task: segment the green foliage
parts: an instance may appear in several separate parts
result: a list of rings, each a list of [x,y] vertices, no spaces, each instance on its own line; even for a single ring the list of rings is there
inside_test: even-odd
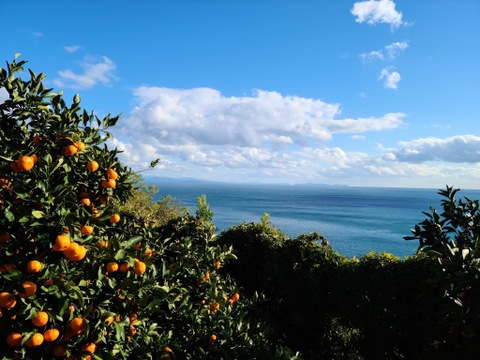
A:
[[[419,240],[419,253],[424,254],[435,260],[440,274],[437,280],[443,291],[443,296],[438,300],[441,305],[442,319],[432,341],[438,351],[439,357],[447,359],[453,357],[460,359],[469,359],[480,355],[480,218],[479,201],[466,198],[457,200],[456,196],[459,190],[447,186],[445,190],[440,190],[439,194],[444,198],[441,203],[443,210],[439,215],[435,209],[431,208],[431,213],[423,213],[428,217],[412,229],[413,236],[406,237],[407,240]]]
[[[202,195],[197,198],[197,203],[196,216],[197,218],[209,223],[212,223],[214,214],[213,213],[209,207],[207,201],[206,195]]]
[[[115,208],[117,212],[127,213],[135,217],[140,222],[146,224],[149,226],[159,226],[168,223],[170,220],[183,215],[187,213],[187,208],[183,206],[175,199],[168,195],[157,201],[153,201],[154,197],[158,192],[158,187],[154,185],[148,185],[142,182],[138,181],[136,187],[132,190],[132,194],[127,201],[116,203]]]
[[[250,315],[257,298],[248,298],[229,276],[219,273],[223,263],[235,257],[228,246],[218,246],[206,199],[199,203],[200,215],[198,219],[184,213],[168,198],[158,203],[150,204],[156,188],[144,186],[134,190],[138,177],[118,161],[116,150],[109,150],[104,143],[111,135],[105,130],[116,123],[118,116],[100,119],[80,108],[80,97],[75,96],[71,105],[66,104],[61,95],[43,87],[44,76],[30,72],[31,80],[25,81],[17,76],[25,62],[13,62],[0,71],[0,89],[6,89],[9,97],[0,107],[0,136],[2,145],[0,157],[0,359],[34,359],[53,358],[53,353],[61,349],[66,357],[79,358],[93,353],[94,358],[111,359],[190,359],[271,358],[287,359],[294,356],[289,351],[266,339],[267,326]],[[41,326],[33,324],[31,320],[41,310],[48,314],[48,322]],[[58,329],[59,337],[47,342],[47,332],[51,329]],[[41,268],[33,272],[28,269],[31,260],[41,261]],[[22,288],[25,281],[36,288],[30,295]],[[20,343],[11,342],[8,336],[16,332],[21,339]],[[35,336],[46,340],[34,344],[29,340]],[[57,239],[67,241],[64,249]]]

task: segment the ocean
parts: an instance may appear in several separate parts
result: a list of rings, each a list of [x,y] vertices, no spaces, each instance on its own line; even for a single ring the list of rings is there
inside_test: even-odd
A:
[[[197,198],[202,195],[206,195],[208,205],[214,214],[213,221],[219,233],[243,222],[259,222],[264,213],[268,213],[271,224],[293,239],[303,233],[317,232],[323,235],[337,252],[343,255],[360,257],[372,250],[376,252],[388,252],[401,258],[415,254],[419,242],[403,240],[404,236],[411,235],[410,229],[425,218],[423,212],[430,212],[430,206],[440,211],[441,197],[438,193],[438,189],[380,188],[308,185],[249,185],[180,181],[165,181],[157,182],[147,179],[147,183],[158,185],[159,191],[154,200],[170,195],[189,208],[190,213],[194,214],[197,206]],[[480,199],[480,190],[461,190],[456,196]]]

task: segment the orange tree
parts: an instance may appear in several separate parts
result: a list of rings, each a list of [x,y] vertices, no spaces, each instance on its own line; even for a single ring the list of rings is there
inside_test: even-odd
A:
[[[117,122],[118,116],[101,118],[80,108],[80,98],[76,94],[71,105],[67,105],[61,93],[55,93],[43,86],[44,75],[29,70],[30,79],[26,81],[21,78],[25,61],[14,61],[0,70],[0,90],[8,95],[0,107],[0,358],[60,358],[145,359],[149,358],[220,359],[259,356],[281,358],[285,351],[264,341],[264,326],[248,318],[248,310],[253,300],[243,299],[241,292],[227,276],[220,276],[218,272],[224,261],[232,257],[230,249],[216,245],[213,225],[207,221],[187,215],[180,217],[158,228],[131,212],[116,214],[114,204],[127,202],[137,177],[117,159],[118,150],[109,150],[104,142],[111,136],[107,130]]]

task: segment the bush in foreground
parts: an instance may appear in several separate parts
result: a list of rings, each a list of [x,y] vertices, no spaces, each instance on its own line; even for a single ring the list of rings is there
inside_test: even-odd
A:
[[[79,95],[75,96],[71,105],[67,105],[61,93],[55,93],[43,86],[44,75],[29,70],[30,80],[24,80],[19,76],[26,62],[15,60],[0,70],[0,91],[7,91],[8,97],[0,106],[0,248],[0,354],[2,359],[24,358],[35,359],[65,358],[140,359],[170,359],[289,358],[289,353],[265,340],[263,324],[246,316],[254,301],[245,297],[230,278],[218,273],[225,261],[232,257],[230,248],[216,246],[213,225],[203,219],[169,212],[167,223],[151,221],[163,209],[143,217],[128,208],[126,202],[130,197],[137,177],[117,159],[117,150],[110,150],[104,143],[111,136],[107,131],[119,118],[107,116],[101,119],[81,108]]]

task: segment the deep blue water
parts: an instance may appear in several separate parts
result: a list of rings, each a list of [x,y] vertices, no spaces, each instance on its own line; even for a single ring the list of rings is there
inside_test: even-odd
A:
[[[209,205],[214,214],[213,221],[219,232],[244,222],[259,222],[262,215],[266,213],[270,214],[270,222],[284,233],[293,238],[302,233],[317,232],[325,236],[336,251],[345,256],[361,256],[372,250],[379,252],[385,251],[401,257],[413,255],[418,245],[416,241],[407,241],[402,238],[411,234],[410,229],[425,218],[421,211],[429,212],[430,206],[440,210],[441,197],[436,189],[376,188],[345,187],[337,186],[328,187],[311,185],[294,186],[286,185],[250,185],[177,182],[156,183],[159,188],[156,200],[168,195],[174,196],[182,204],[189,207],[190,212],[194,215],[199,195],[205,194]],[[461,190],[457,196],[467,196],[474,199],[480,199],[480,190]]]

